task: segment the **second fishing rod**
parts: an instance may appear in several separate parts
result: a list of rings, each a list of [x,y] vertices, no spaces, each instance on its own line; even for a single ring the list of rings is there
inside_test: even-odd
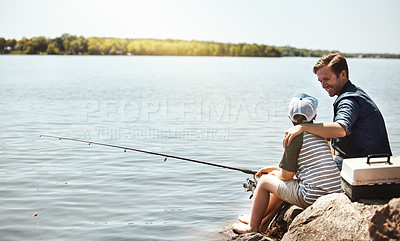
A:
[[[114,148],[123,149],[124,152],[129,151],[133,151],[138,152],[165,157],[164,162],[169,158],[192,162],[207,165],[228,169],[242,172],[246,174],[252,174],[254,181],[248,178],[246,180],[243,184],[243,186],[247,191],[251,191],[253,193],[257,183],[257,180],[255,174],[258,172],[252,170],[233,167],[228,166],[209,162],[201,161],[193,159],[166,154],[155,152],[140,149],[109,144],[79,139],[64,137],[48,135],[40,135],[40,137],[55,138],[55,139],[86,143],[89,145],[97,145],[109,147]],[[250,198],[254,195],[252,194]]]

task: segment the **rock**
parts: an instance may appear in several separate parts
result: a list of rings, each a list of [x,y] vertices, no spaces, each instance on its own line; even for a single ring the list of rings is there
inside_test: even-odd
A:
[[[238,234],[232,231],[232,225],[228,227],[223,231],[219,233],[220,238],[218,239],[223,240],[225,240],[229,241],[233,240],[240,241],[274,241],[274,239],[270,238],[263,234],[259,233],[258,233]],[[226,237],[224,238],[222,239],[222,237]]]
[[[264,232],[267,236],[277,240],[281,240],[283,236],[287,231],[289,226],[297,215],[301,213],[303,210],[302,208],[286,203],[283,207],[277,214],[265,232]]]
[[[249,234],[245,234],[239,235],[237,236],[232,238],[231,240],[242,241],[274,241],[274,239],[272,239],[260,233],[247,233]]]
[[[400,198],[390,200],[374,200],[364,199],[353,202],[343,193],[337,193],[324,196],[320,198],[312,205],[304,210],[292,205],[286,205],[280,211],[270,225],[264,235],[257,233],[242,235],[238,235],[230,231],[233,235],[230,236],[229,240],[253,241],[258,240],[282,240],[286,241],[299,240],[385,240],[400,240]]]
[[[228,240],[252,241],[263,240],[271,240],[269,241],[277,240],[281,240],[282,237],[286,232],[289,226],[296,216],[304,210],[292,204],[286,203],[283,207],[277,214],[267,229],[264,234],[258,233],[245,234],[241,235],[236,234],[232,231],[231,227],[227,228],[226,230],[222,232],[223,236],[228,237]]]
[[[388,204],[377,210],[374,216],[372,218],[369,227],[370,236],[373,241],[384,240],[400,240],[400,198],[396,198],[391,200]]]
[[[370,221],[376,210],[388,202],[383,200],[379,201],[375,200],[362,200],[358,202],[353,202],[343,193],[337,193],[324,196],[320,198],[311,206],[307,208],[297,216],[289,227],[287,233],[283,236],[282,240],[286,241],[299,240],[370,240],[368,228]]]

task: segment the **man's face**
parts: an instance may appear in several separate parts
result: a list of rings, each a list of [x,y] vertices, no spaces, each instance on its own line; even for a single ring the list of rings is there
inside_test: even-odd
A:
[[[338,77],[332,72],[331,67],[325,66],[323,67],[316,72],[318,80],[321,84],[323,89],[325,89],[328,93],[330,97],[332,97],[341,93],[341,91],[347,80],[345,71],[341,71],[343,72]]]

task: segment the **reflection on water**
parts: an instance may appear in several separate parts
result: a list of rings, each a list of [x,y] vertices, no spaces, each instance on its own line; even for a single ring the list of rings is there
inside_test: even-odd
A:
[[[241,186],[247,175],[238,172],[171,159],[164,162],[165,158],[104,147],[40,138],[40,134],[58,135],[79,138],[176,155],[231,166],[256,170],[264,166],[278,164],[283,150],[281,140],[284,130],[292,125],[287,118],[287,105],[291,96],[304,91],[319,98],[318,121],[330,121],[332,117],[332,99],[321,89],[311,70],[316,58],[278,58],[153,57],[47,56],[0,56],[0,121],[0,135],[2,142],[0,149],[1,237],[6,240],[188,240],[209,240],[221,238],[218,234],[234,220],[240,212],[249,212],[250,201]],[[385,117],[393,152],[398,155],[400,149],[399,132],[397,125],[400,112],[398,95],[400,70],[400,60],[349,59],[350,75],[353,82],[367,91],[377,103]]]

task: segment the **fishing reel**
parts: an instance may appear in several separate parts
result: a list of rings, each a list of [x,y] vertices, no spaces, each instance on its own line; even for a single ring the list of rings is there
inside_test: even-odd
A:
[[[251,194],[249,198],[250,200],[253,197],[254,191],[256,187],[257,183],[257,180],[254,174],[253,177],[254,181],[249,178],[248,177],[244,183],[243,181],[243,186],[246,192],[250,192],[251,190]]]

